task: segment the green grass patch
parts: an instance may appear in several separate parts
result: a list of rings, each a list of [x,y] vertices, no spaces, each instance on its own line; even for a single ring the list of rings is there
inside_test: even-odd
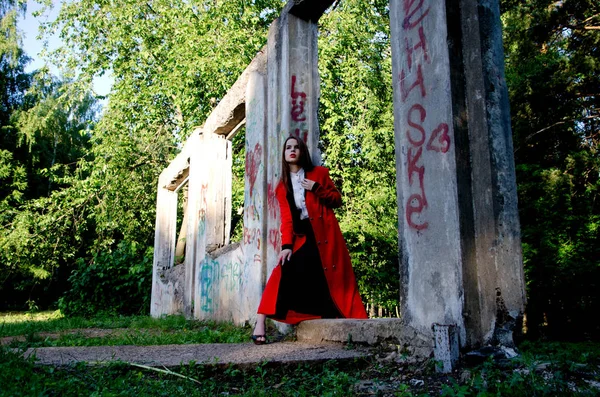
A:
[[[450,375],[436,374],[434,362],[411,366],[362,360],[352,362],[277,366],[263,363],[248,367],[195,365],[191,363],[170,370],[152,369],[124,363],[96,366],[75,365],[66,367],[35,366],[33,359],[22,358],[23,348],[39,346],[78,346],[134,344],[139,345],[166,344],[249,342],[250,328],[205,321],[190,321],[178,315],[157,319],[146,316],[122,317],[100,316],[96,318],[65,318],[58,311],[32,314],[0,314],[0,336],[25,335],[25,341],[0,347],[0,396],[78,396],[82,395],[109,396],[345,396],[353,395],[412,396],[597,396],[600,392],[600,342],[571,343],[542,341],[526,341],[519,346],[520,355],[516,359],[495,361],[490,358],[481,365],[461,368]],[[115,331],[100,337],[89,337],[94,329]],[[46,331],[61,334],[55,339],[43,336]]]
[[[146,368],[125,363],[96,366],[75,365],[66,367],[35,366],[31,359],[23,359],[18,352],[11,351],[5,347],[0,350],[0,396],[76,396],[83,395],[106,396],[339,396],[369,395],[414,397],[433,396],[597,396],[599,390],[591,386],[589,382],[598,381],[598,355],[578,355],[584,346],[569,344],[554,344],[551,353],[542,342],[539,346],[529,345],[519,358],[501,362],[488,361],[474,368],[462,368],[449,375],[435,374],[434,365],[401,366],[394,363],[385,364],[362,359],[349,362],[333,362],[278,366],[264,362],[253,366],[240,367],[223,365],[199,366],[192,362],[169,370]],[[571,362],[571,369],[562,365],[563,358],[567,356],[590,359],[587,371]],[[598,349],[598,345],[592,345],[593,352]]]
[[[54,346],[89,346],[112,345],[147,345],[209,343],[238,343],[248,341],[251,330],[247,327],[237,327],[230,323],[219,323],[212,321],[200,321],[188,320],[181,316],[168,316],[161,318],[154,318],[147,316],[100,316],[95,318],[65,317],[57,311],[31,314],[27,313],[10,313],[0,314],[0,337],[22,336],[17,340],[13,340],[9,345],[14,348]]]
[[[22,359],[19,355],[4,348],[0,349],[0,396],[79,396],[83,395],[104,396],[215,396],[219,395],[236,396],[341,396],[352,395],[352,391],[361,373],[360,366],[364,366],[364,362],[342,367],[332,363],[278,367],[263,363],[251,368],[242,369],[229,366],[198,366],[191,363],[172,370],[152,370],[121,363],[102,366],[85,366],[80,364],[69,367],[36,367],[32,360]]]

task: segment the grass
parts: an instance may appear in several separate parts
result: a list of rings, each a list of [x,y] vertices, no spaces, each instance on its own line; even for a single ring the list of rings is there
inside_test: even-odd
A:
[[[231,324],[208,321],[196,321],[188,320],[181,316],[169,316],[158,319],[147,316],[109,316],[105,315],[94,318],[85,318],[79,317],[69,318],[65,317],[59,311],[35,313],[0,313],[0,337],[21,336],[20,340],[13,340],[9,347],[18,348],[60,346],[142,345],[204,343],[236,343],[248,341],[250,332],[248,328],[237,327]],[[91,330],[101,330],[96,332],[90,337]]]
[[[65,367],[37,367],[31,359],[24,359],[21,354],[24,348],[44,343],[68,346],[100,344],[200,343],[218,341],[247,342],[251,329],[209,322],[190,321],[177,316],[160,319],[145,317],[118,317],[102,316],[93,319],[65,318],[56,311],[36,314],[0,314],[0,336],[26,335],[29,340],[12,346],[0,346],[0,396],[243,396],[402,396],[406,397],[433,396],[598,396],[600,391],[593,383],[600,384],[600,342],[574,343],[540,341],[524,342],[519,346],[520,356],[514,359],[497,361],[490,359],[475,367],[464,367],[449,375],[435,374],[435,363],[429,362],[412,366],[381,362],[375,359],[342,363],[338,362],[276,366],[265,362],[251,367],[219,366],[199,366],[192,362],[171,370],[155,369],[123,363],[87,367],[81,364]],[[109,337],[90,338],[83,334],[89,328],[117,329],[124,332]],[[55,340],[39,340],[43,332],[61,332],[65,335]],[[80,333],[66,334],[71,329],[77,329]]]
[[[190,365],[184,365],[168,373],[154,371],[119,363],[101,367],[86,367],[81,365],[65,368],[37,367],[29,360],[24,360],[13,353],[4,351],[0,357],[0,396],[196,396],[346,396],[358,380],[359,373],[354,368],[340,369],[333,363],[275,368],[264,362],[251,369],[240,369],[233,367],[209,367]]]

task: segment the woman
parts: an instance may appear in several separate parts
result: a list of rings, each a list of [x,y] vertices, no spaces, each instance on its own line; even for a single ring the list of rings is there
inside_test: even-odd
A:
[[[280,207],[282,245],[277,264],[266,285],[258,310],[258,317],[252,340],[257,344],[266,344],[265,321],[267,317],[289,324],[295,324],[304,320],[322,318],[368,318],[359,294],[348,251],[333,210],[341,205],[341,196],[331,180],[327,168],[313,165],[306,144],[300,139],[290,135],[284,143],[282,158],[282,176],[275,193]]]

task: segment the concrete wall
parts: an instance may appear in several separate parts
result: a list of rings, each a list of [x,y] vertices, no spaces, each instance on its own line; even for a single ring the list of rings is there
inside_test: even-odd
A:
[[[317,25],[288,13],[297,6],[291,1],[270,28],[267,47],[261,51],[211,114],[203,127],[192,134],[181,153],[163,174],[159,187],[157,210],[155,273],[153,277],[152,316],[183,313],[188,317],[229,321],[239,324],[254,322],[258,305],[268,276],[275,266],[281,243],[279,211],[274,192],[280,177],[282,143],[290,133],[307,141],[314,161],[319,164],[317,107],[319,94],[319,82],[317,66]],[[229,245],[231,186],[231,146],[225,138],[244,121],[246,126],[246,152],[243,241],[239,244]],[[189,184],[187,244],[184,271],[173,272],[177,199],[176,191],[186,180]],[[317,19],[312,11],[305,7],[304,12]]]

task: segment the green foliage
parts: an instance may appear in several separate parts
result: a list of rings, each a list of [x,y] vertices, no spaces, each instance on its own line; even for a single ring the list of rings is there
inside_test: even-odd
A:
[[[59,300],[59,307],[65,315],[77,315],[88,316],[105,311],[126,314],[141,314],[149,311],[152,271],[153,251],[151,247],[145,249],[138,247],[136,243],[121,241],[113,252],[102,251],[94,255],[90,263],[86,263],[81,257],[77,261],[77,267],[69,276],[70,287],[63,297]]]
[[[245,128],[243,128],[232,138],[232,201],[231,234],[230,242],[240,242],[243,237],[243,215],[245,194],[244,193],[245,183],[244,178],[246,166],[245,163],[246,159],[245,140]]]
[[[362,296],[370,305],[383,308],[393,313],[398,304],[399,293],[396,189],[391,69],[391,60],[388,1],[358,1],[350,0],[339,3],[336,9],[323,16],[320,22],[319,53],[319,69],[321,77],[320,119],[324,164],[331,168],[331,175],[343,196],[344,206],[338,213],[340,224],[348,245]]]
[[[598,26],[600,8],[595,1],[560,1],[533,0],[523,2],[503,1],[503,11],[506,72],[510,95],[521,222],[524,260],[528,291],[527,325],[532,336],[544,333],[551,337],[572,337],[597,334],[600,327],[600,320],[588,314],[600,311],[600,295],[598,285],[600,278],[600,210],[597,203],[600,198],[599,115],[600,104],[597,89],[600,85],[600,35],[589,27]]]

